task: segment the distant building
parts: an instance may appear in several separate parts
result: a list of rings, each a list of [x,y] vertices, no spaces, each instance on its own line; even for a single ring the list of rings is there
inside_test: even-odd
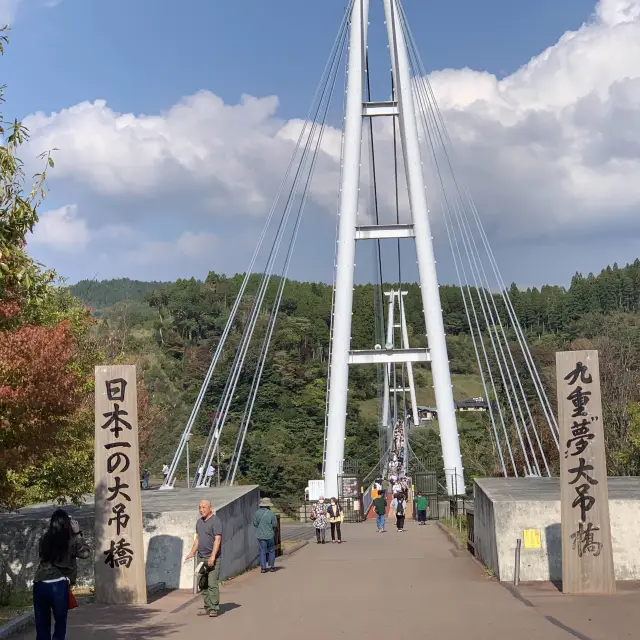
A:
[[[418,415],[420,419],[420,424],[432,421],[437,419],[437,410],[436,408],[417,405]]]
[[[456,411],[465,412],[473,411],[476,412],[478,411],[483,412],[488,410],[488,403],[481,397],[474,398],[458,402],[455,403]]]

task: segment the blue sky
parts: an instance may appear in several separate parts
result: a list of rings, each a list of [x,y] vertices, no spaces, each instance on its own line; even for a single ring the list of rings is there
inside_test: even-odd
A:
[[[167,0],[61,0],[0,0],[0,19],[12,21],[11,42],[3,61],[3,80],[8,86],[6,115],[25,117],[34,137],[27,153],[58,147],[50,195],[42,209],[42,223],[29,247],[35,256],[71,280],[127,276],[152,279],[205,275],[209,268],[226,273],[245,269],[288,151],[281,130],[304,118],[345,6],[344,0],[316,3],[287,0],[187,0],[178,6]],[[535,3],[495,0],[491,2],[406,0],[404,4],[471,188],[487,215],[488,230],[506,279],[520,284],[567,283],[575,270],[597,270],[614,260],[623,263],[640,255],[634,212],[640,203],[640,143],[633,133],[640,120],[630,107],[640,93],[640,3],[635,0],[539,0]],[[290,275],[295,278],[331,280],[335,210],[320,193],[313,200]],[[379,78],[384,79],[386,48],[381,1],[371,0],[370,56]],[[442,282],[454,279],[444,246],[436,249],[442,254]],[[624,131],[615,125],[626,116]],[[327,161],[327,181],[334,170]],[[242,103],[243,94],[256,99]]]

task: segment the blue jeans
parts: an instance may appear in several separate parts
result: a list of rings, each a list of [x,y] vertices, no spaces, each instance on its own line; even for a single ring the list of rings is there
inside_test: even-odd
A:
[[[37,635],[37,640],[64,640],[66,636],[67,620],[69,605],[69,583],[65,580],[51,583],[39,582],[34,583],[33,590],[34,611]],[[51,617],[52,613],[55,623],[53,637],[51,633]]]
[[[376,521],[377,529],[380,530],[384,529],[386,516],[384,515],[376,514]]]
[[[272,569],[275,564],[275,542],[274,538],[267,540],[258,539],[259,546],[260,560],[260,565],[262,570],[266,570],[267,558],[268,553],[269,565]]]

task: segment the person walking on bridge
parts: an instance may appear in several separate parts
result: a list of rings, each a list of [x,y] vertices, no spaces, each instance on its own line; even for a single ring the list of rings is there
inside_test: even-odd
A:
[[[342,509],[339,504],[337,498],[331,498],[330,504],[327,512],[331,529],[331,533],[332,543],[336,543],[336,530],[337,532],[337,541],[340,545],[342,541],[341,536],[341,524],[344,518]]]
[[[276,515],[270,510],[273,505],[272,501],[267,498],[261,498],[258,510],[254,514],[253,524],[256,530],[256,537],[258,541],[261,573],[267,573],[267,554],[269,562],[269,571],[275,572],[275,532],[278,525]]]
[[[328,524],[327,515],[327,509],[322,495],[318,502],[314,507],[311,514],[311,518],[314,524],[315,530],[316,532],[317,544],[325,544],[326,529]]]
[[[387,501],[386,497],[379,496],[372,502],[376,514],[376,518],[377,532],[381,533],[384,532],[385,522],[386,519]]]
[[[427,498],[419,491],[416,501],[416,507],[418,518],[418,525],[426,525],[428,502]]]
[[[196,534],[193,547],[186,559],[187,562],[197,554],[198,559],[205,563],[201,570],[207,575],[207,588],[203,590],[204,600],[204,610],[197,612],[201,616],[217,617],[220,603],[219,584],[222,549],[222,525],[220,519],[214,514],[211,503],[207,500],[202,500],[199,505],[200,518],[196,521]]]
[[[404,532],[404,526],[407,503],[402,493],[398,493],[394,498],[391,503],[391,507],[394,511],[396,516],[396,525],[399,532]]]

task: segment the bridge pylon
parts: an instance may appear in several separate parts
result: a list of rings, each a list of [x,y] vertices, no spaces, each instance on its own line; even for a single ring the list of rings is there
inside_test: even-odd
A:
[[[398,0],[384,0],[384,4],[393,79],[393,99],[388,102],[365,102],[365,95],[369,0],[354,0],[351,11],[347,90],[344,129],[343,160],[340,197],[332,335],[324,474],[326,495],[338,495],[338,481],[344,457],[349,366],[357,364],[411,364],[415,362],[430,362],[431,366],[448,494],[453,495],[464,493],[465,486],[439,289],[425,189],[412,83],[406,42],[401,21]],[[390,348],[355,351],[351,349],[351,329],[356,241],[386,239],[391,238],[413,238],[415,242],[420,286],[429,348]],[[370,117],[392,117],[398,119],[401,146],[403,153],[411,216],[411,224],[357,225],[363,133],[363,122]]]

